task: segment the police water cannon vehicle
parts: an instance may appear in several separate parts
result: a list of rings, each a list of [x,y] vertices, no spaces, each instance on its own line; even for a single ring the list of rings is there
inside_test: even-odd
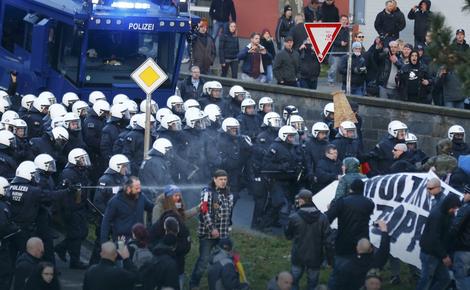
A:
[[[75,92],[85,100],[91,91],[100,90],[111,100],[114,95],[122,93],[134,99],[144,99],[144,93],[130,77],[131,73],[149,57],[153,58],[169,77],[152,96],[158,102],[164,104],[169,96],[174,94],[187,37],[199,21],[198,17],[180,11],[183,5],[188,5],[185,0],[135,0],[0,0],[0,86],[8,87],[11,72],[16,72],[18,84],[17,92],[21,94],[37,94],[45,90],[51,91],[60,99],[65,92]]]

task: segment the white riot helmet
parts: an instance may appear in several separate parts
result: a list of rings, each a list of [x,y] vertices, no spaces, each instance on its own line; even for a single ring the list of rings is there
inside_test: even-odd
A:
[[[287,121],[287,125],[289,125],[293,127],[298,131],[307,131],[307,127],[306,129],[304,118],[299,115],[292,115]]]
[[[33,102],[33,107],[38,111],[41,113],[45,114],[47,113],[49,108],[52,103],[51,103],[47,94],[45,94],[41,93]]]
[[[165,155],[172,150],[172,144],[168,139],[164,138],[158,138],[153,144],[152,148],[157,151],[164,155]]]
[[[418,141],[418,139],[416,135],[412,133],[408,133],[405,139],[405,143],[408,144],[416,144]]]
[[[253,110],[251,114],[250,115],[256,114],[255,113],[256,103],[253,99],[249,98],[247,98],[243,100],[241,104],[241,111],[243,114],[247,114],[247,110],[246,112],[247,107],[253,107]]]
[[[162,120],[164,116],[169,115],[174,113],[169,109],[167,108],[162,108],[160,109],[156,112],[156,118],[159,123],[161,123]]]
[[[114,96],[113,101],[113,105],[120,104],[124,104],[128,99],[129,101],[129,97],[127,95],[123,94],[118,94]]]
[[[323,122],[316,122],[312,127],[312,134],[314,138],[318,138],[317,137],[320,132],[324,132],[326,135],[327,138],[328,136],[330,131],[328,125]]]
[[[2,99],[0,99],[0,112],[3,113],[4,113],[10,109],[10,105],[6,100]]]
[[[5,131],[6,130],[12,131],[12,127],[14,120],[19,118],[19,114],[14,111],[11,110],[4,112],[1,118],[1,121],[0,121],[4,127]]]
[[[72,112],[76,114],[77,116],[82,117],[86,116],[88,112],[89,107],[87,103],[83,101],[79,100],[72,105]]]
[[[274,102],[272,98],[268,97],[263,97],[259,100],[258,105],[259,111],[264,111],[266,105],[270,105],[271,110],[270,112],[274,111],[273,110],[273,106]]]
[[[31,94],[26,94],[28,95],[24,95],[21,100],[21,104],[22,108],[27,109],[25,110],[30,111],[32,107],[34,101],[37,97],[36,96]]]
[[[39,98],[46,98],[49,102],[50,105],[57,103],[57,100],[55,96],[52,92],[48,91],[43,91],[45,92],[40,93],[38,97]]]
[[[138,113],[139,113],[139,107],[135,101],[133,100],[128,100],[123,103],[127,106],[130,115],[133,116]]]
[[[33,161],[24,161],[17,167],[15,176],[18,177],[25,179],[29,181],[38,181],[37,168]]]
[[[66,108],[63,105],[59,104],[52,104],[49,108],[49,115],[51,119],[53,119],[60,116],[64,116],[67,112]]]
[[[0,196],[6,196],[7,194],[8,189],[10,185],[7,179],[5,178],[0,176]]]
[[[240,124],[237,119],[230,117],[223,120],[221,127],[223,131],[233,136],[234,136],[239,134]]]
[[[126,175],[130,174],[130,168],[129,164],[130,162],[128,158],[125,155],[121,154],[116,154],[111,157],[108,165],[110,169],[122,175]]]
[[[83,167],[87,167],[91,166],[91,162],[88,154],[84,149],[80,148],[74,148],[76,149],[72,149],[68,155],[68,161],[69,163],[74,165]]]
[[[399,131],[402,131],[402,129],[405,133],[405,138],[408,130],[408,129],[407,125],[400,121],[396,120],[392,121],[391,121],[388,126],[388,133],[395,138],[397,138],[399,133]]]
[[[184,111],[186,111],[190,108],[196,108],[201,109],[201,107],[198,101],[194,99],[189,99],[184,102],[183,107]]]
[[[130,119],[130,115],[127,106],[124,104],[113,104],[110,111],[111,115],[112,118],[119,119]]]
[[[354,123],[350,121],[344,121],[340,124],[339,131],[340,135],[346,138],[355,139],[357,138],[357,129]]]
[[[210,84],[214,81],[208,81],[204,83],[203,86],[202,90],[203,94],[209,95],[209,93],[208,88],[212,85]]]
[[[182,123],[180,117],[174,114],[168,114],[170,115],[166,115],[162,118],[161,125],[162,127],[168,130],[174,131],[178,131],[182,130]]]
[[[65,128],[61,127],[56,127],[51,130],[52,136],[56,142],[62,145],[63,145],[68,142],[69,138],[69,134],[67,130]]]
[[[137,116],[135,119],[135,125],[134,129],[145,129],[146,123],[146,114],[142,113],[138,114],[135,115]],[[155,122],[155,118],[151,115],[150,116],[150,123]]]
[[[64,118],[63,116],[59,116],[51,119],[51,125],[50,123],[51,128],[62,127],[64,127]]]
[[[64,121],[63,119],[64,126],[67,130],[74,131],[80,131],[81,129],[81,122],[79,117],[74,113],[68,113],[64,115]]]
[[[5,130],[1,130],[0,133],[0,149],[11,148],[15,148],[16,146],[16,139],[13,133],[9,131]]]
[[[452,125],[448,130],[448,137],[451,141],[454,140],[456,134],[458,134],[462,135],[462,136],[461,140],[465,140],[465,131],[463,127],[459,125]]]
[[[129,124],[132,129],[135,129],[137,125],[137,119],[139,118],[139,114],[135,114],[135,115],[131,117]]]
[[[286,105],[283,110],[283,114],[282,116],[284,121],[287,122],[287,119],[291,117],[290,116],[294,115],[298,115],[299,113],[297,107],[296,107],[293,105]]]
[[[99,100],[106,100],[106,96],[100,91],[92,91],[89,95],[88,102],[93,105]]]
[[[229,96],[233,99],[237,98],[238,100],[243,99],[246,97],[246,92],[242,86],[238,85],[235,85],[231,87],[229,91]],[[242,97],[240,98],[237,97]]]
[[[186,126],[191,127],[189,128],[204,129],[206,124],[204,121],[205,114],[200,110],[196,108],[192,108],[185,112],[185,116]]]
[[[216,81],[212,81],[207,87],[207,89],[208,95],[214,98],[220,98],[221,96],[222,90],[222,86],[220,82]],[[215,92],[219,92],[219,94],[215,95],[212,94]]]
[[[281,118],[279,114],[275,112],[270,112],[266,114],[263,119],[263,125],[266,126],[276,128],[280,128],[282,124],[282,122]]]
[[[204,109],[204,113],[208,116],[209,120],[213,123],[218,123],[220,126],[222,119],[222,114],[219,106],[215,104],[208,104]]]
[[[13,127],[13,133],[19,138],[26,138],[28,135],[28,127],[27,123],[23,120],[18,118],[14,120],[12,125]]]
[[[110,107],[109,103],[105,100],[99,100],[94,103],[92,108],[98,117],[106,116],[109,112],[110,111]]]
[[[0,90],[0,99],[4,99],[10,106],[12,105],[11,100],[9,95],[6,91]]]
[[[335,103],[331,102],[327,104],[326,104],[323,110],[323,113],[325,117],[327,117],[331,114],[334,114],[334,104]]]
[[[70,108],[73,104],[79,100],[79,98],[77,94],[73,92],[68,92],[64,94],[62,98],[62,103],[66,108]]]
[[[278,137],[281,138],[279,139],[285,142],[288,142],[288,136],[292,136],[296,137],[298,136],[298,132],[297,131],[294,127],[287,125],[281,127],[278,133]]]
[[[170,96],[167,100],[167,102],[166,104],[168,108],[174,112],[181,113],[183,112],[183,106],[184,102],[182,98],[181,97],[177,95],[172,95],[174,96]]]
[[[159,110],[157,103],[153,100],[151,100],[150,104],[151,110],[151,114],[156,114]],[[140,104],[140,109],[141,113],[146,113],[147,105],[146,107],[147,101],[148,100],[143,100]]]
[[[56,164],[54,158],[48,154],[40,154],[34,159],[34,163],[37,168],[38,169],[46,172],[50,172],[52,173],[56,172]]]

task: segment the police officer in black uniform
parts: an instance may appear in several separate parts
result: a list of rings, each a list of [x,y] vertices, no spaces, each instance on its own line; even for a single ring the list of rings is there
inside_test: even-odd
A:
[[[350,157],[354,157],[358,159],[362,159],[362,153],[360,149],[360,144],[357,138],[357,131],[356,127],[354,123],[350,121],[345,121],[340,124],[339,131],[337,135],[335,140],[333,140],[332,144],[335,145],[338,151],[338,159],[341,163],[344,158]]]
[[[66,113],[64,117],[64,126],[67,130],[69,134],[69,139],[64,148],[64,152],[66,157],[70,151],[76,148],[81,148],[87,150],[88,149],[83,139],[82,132],[81,121],[79,117],[74,113]]]
[[[107,123],[102,130],[102,134],[100,144],[100,149],[102,160],[105,164],[109,162],[109,160],[114,154],[113,150],[115,141],[117,140],[119,135],[127,126],[129,122],[129,114],[127,106],[123,104],[116,104],[111,107],[110,115],[111,116]]]
[[[315,176],[315,169],[319,161],[323,158],[325,149],[329,143],[328,139],[329,133],[329,128],[327,124],[322,122],[316,122],[312,127],[312,136],[306,144],[306,149],[305,149],[307,176],[309,183],[310,190],[312,189],[316,181]]]
[[[0,176],[0,289],[10,289],[10,284],[14,269],[13,266],[13,262],[10,257],[9,245],[10,237],[16,233],[18,229],[11,219],[10,205],[7,201],[7,197],[6,196],[9,189],[9,185],[8,181],[4,178]]]
[[[159,127],[156,131],[156,138],[165,138],[169,140],[173,144],[175,152],[181,152],[184,150],[186,142],[184,134],[182,130],[182,123],[180,118],[176,115],[172,114],[168,114],[163,117]]]
[[[243,100],[241,106],[241,114],[238,115],[237,119],[240,124],[240,131],[242,135],[245,135],[254,140],[257,136],[260,131],[261,124],[256,114],[256,103],[252,98],[248,98]]]
[[[206,87],[206,92],[203,92],[203,96],[198,100],[202,109],[209,104],[215,104],[219,106],[220,108],[224,108],[225,104],[225,102],[222,98],[222,86],[219,82],[215,81],[205,82],[204,87]]]
[[[146,118],[145,114],[138,114],[137,116],[135,125],[132,131],[128,133],[124,140],[122,152],[131,162],[131,170],[134,174],[138,175],[143,158],[145,138],[145,130]],[[151,115],[151,123],[155,121]],[[150,139],[149,142],[153,142]]]
[[[236,118],[240,114],[240,110],[242,102],[245,98],[247,94],[243,87],[242,87],[238,85],[235,85],[230,88],[229,95],[229,100],[226,101],[223,108],[221,108],[223,116],[226,118],[231,117]]]
[[[33,101],[33,105],[30,112],[24,115],[23,118],[28,125],[29,130],[29,134],[32,138],[41,136],[43,132],[44,117],[48,114],[48,110],[51,104],[50,100],[53,96],[51,93],[43,92]],[[48,95],[51,94],[52,96]]]
[[[334,103],[330,103],[326,104],[323,110],[322,118],[322,122],[328,125],[329,129],[329,141],[331,142],[335,139],[338,132],[334,125]]]
[[[13,178],[15,175],[15,171],[18,165],[17,161],[14,158],[15,154],[16,142],[16,138],[12,132],[3,129],[0,133],[0,176],[7,178]]]
[[[32,151],[30,142],[27,135],[27,125],[25,121],[21,119],[15,119],[12,126],[13,128],[13,132],[16,138],[15,159],[19,162],[29,160],[33,160],[34,156]]]
[[[70,268],[75,269],[85,269],[86,267],[80,260],[80,251],[82,241],[87,237],[88,231],[87,208],[87,197],[86,192],[80,190],[79,186],[87,186],[91,184],[88,173],[88,169],[91,165],[89,157],[86,151],[81,148],[74,148],[68,155],[68,162],[61,175],[60,179],[63,186],[76,186],[75,192],[66,195],[63,202],[63,216],[65,224],[66,235],[64,240],[55,247],[55,250],[61,259],[65,261],[65,253],[68,252],[70,256]]]

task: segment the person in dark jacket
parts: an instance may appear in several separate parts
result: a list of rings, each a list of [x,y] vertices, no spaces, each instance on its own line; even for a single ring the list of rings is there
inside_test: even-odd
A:
[[[192,66],[190,70],[192,75],[187,77],[179,83],[179,88],[182,99],[185,101],[189,99],[193,99],[197,100],[201,97],[202,93],[203,86],[206,80],[200,77],[200,68],[197,66]]]
[[[236,36],[237,31],[237,27],[235,22],[231,22],[228,26],[228,30],[220,37],[219,44],[219,57],[222,68],[221,77],[227,77],[228,71],[230,67],[232,78],[236,79],[238,75],[238,60],[237,56],[239,52],[239,41],[238,36]]]
[[[326,213],[331,224],[338,217],[338,229],[335,246],[335,262],[329,282],[329,288],[334,289],[339,289],[336,287],[339,277],[339,270],[350,260],[351,256],[356,254],[356,245],[359,240],[365,238],[369,239],[369,225],[370,217],[373,212],[375,205],[370,199],[363,196],[364,188],[364,182],[358,178],[351,185],[351,192],[344,197],[340,198],[331,204],[330,208]]]
[[[425,45],[425,40],[426,34],[429,29],[430,19],[432,15],[430,11],[431,7],[431,1],[427,0],[421,0],[419,4],[412,7],[408,14],[408,19],[415,21],[414,27],[415,47],[419,45]]]
[[[134,284],[137,280],[137,270],[132,263],[127,246],[117,249],[115,244],[112,242],[106,242],[102,244],[100,253],[101,259],[99,263],[90,267],[86,272],[84,276],[83,286],[82,290],[126,290],[133,289]],[[118,256],[123,259],[122,260],[123,267],[119,267],[116,263]]]
[[[408,150],[407,159],[414,165],[418,168],[419,168],[427,161],[428,157],[422,150],[418,148],[418,139],[415,134],[409,133],[408,133],[406,138],[405,141]]]
[[[345,175],[341,177],[338,184],[335,195],[335,199],[348,195],[351,189],[351,184],[357,179],[363,179],[368,178],[359,172],[360,167],[360,163],[358,159],[354,157],[347,157],[342,162],[344,170]]]
[[[335,139],[331,142],[336,148],[338,152],[338,158],[337,156],[338,161],[342,162],[344,158],[350,157],[354,157],[362,160],[362,152],[360,148],[360,143],[357,137],[358,135],[356,126],[353,122],[349,121],[343,121],[338,129],[338,133]]]
[[[384,41],[377,41],[375,45],[374,54],[374,59],[377,63],[379,68],[377,79],[377,83],[379,87],[379,95],[381,98],[394,99],[399,99],[399,95],[398,86],[396,81],[396,77],[398,73],[404,64],[402,60],[399,56],[399,49],[397,41],[390,41],[387,45],[389,46],[384,49]]]
[[[26,246],[26,252],[22,253],[16,260],[13,290],[17,290],[30,289],[28,288],[24,288],[27,281],[33,272],[35,268],[41,261],[44,251],[44,246],[42,240],[36,237],[32,237],[27,241]]]
[[[321,6],[320,2],[317,0],[310,0],[310,1],[307,6],[305,6],[303,10],[304,12],[305,18],[305,22],[309,23],[314,22],[318,22],[322,21]]]
[[[288,34],[291,29],[295,25],[294,20],[292,14],[292,7],[289,5],[285,5],[283,14],[279,19],[276,27],[275,38],[277,45],[277,49],[280,50],[282,49],[282,45],[284,42],[284,38],[288,36]]]
[[[470,254],[470,183],[468,183],[463,190],[464,196],[464,205],[459,210],[456,217],[453,221],[450,231],[451,241],[455,241],[452,248],[454,250],[453,263],[454,274],[457,290],[469,289],[470,285],[470,278],[467,271],[470,269],[470,264],[468,258]]]
[[[16,143],[16,139],[13,133],[6,130],[0,131],[0,176],[10,179],[15,176],[15,171],[18,166],[18,164],[14,157],[15,153]]]
[[[25,289],[32,290],[61,290],[60,284],[58,278],[57,272],[53,264],[46,262],[41,262],[31,274],[25,285]]]
[[[329,133],[329,129],[328,125],[322,122],[316,122],[312,127],[312,137],[306,144],[305,152],[306,156],[306,162],[307,176],[312,187],[316,181],[315,174],[316,167],[320,160],[324,157],[325,147],[329,144],[328,137]]]
[[[465,141],[465,130],[462,126],[458,125],[452,125],[448,130],[448,137],[452,142],[451,156],[452,156],[458,160],[460,156],[462,156],[470,154],[470,147]]]
[[[338,281],[337,288],[329,288],[333,290],[339,289],[344,290],[355,290],[360,289],[363,285],[368,271],[374,268],[381,268],[386,264],[390,251],[390,237],[388,234],[387,224],[383,221],[379,221],[377,222],[381,235],[381,240],[379,248],[375,251],[370,242],[366,237],[357,242],[356,250],[356,254],[348,261],[344,265],[338,269]]]
[[[266,54],[262,55],[262,58],[264,69],[266,72],[266,83],[271,83],[273,80],[273,60],[276,56],[276,52],[273,38],[269,29],[265,28],[263,30],[261,34],[260,45],[266,48],[268,54]]]
[[[416,166],[409,161],[408,159],[407,152],[407,148],[406,144],[402,143],[399,143],[394,146],[393,150],[393,154],[394,160],[395,160],[391,166],[390,170],[390,174],[398,173],[411,172],[416,172],[417,170]]]
[[[231,252],[233,245],[232,241],[229,239],[221,239],[217,248],[212,253],[208,270],[208,278],[209,290],[235,290],[248,289],[247,284],[240,282],[240,278],[234,260],[235,258]]]
[[[325,257],[328,257],[329,264],[331,264],[333,255],[333,247],[332,232],[329,223],[328,218],[316,208],[312,201],[313,195],[311,191],[304,189],[299,192],[296,197],[296,203],[297,211],[290,216],[285,232],[286,239],[293,240],[291,254],[291,271],[294,277],[293,290],[299,289],[299,283],[304,271],[307,271],[308,289],[313,289],[317,286],[319,279],[320,266],[323,262]]]
[[[379,35],[384,37],[384,45],[387,46],[390,41],[398,39],[401,31],[405,28],[406,24],[405,16],[397,6],[397,2],[393,0],[386,1],[386,5],[385,9],[377,14],[374,24],[374,26]]]
[[[317,190],[321,190],[332,182],[339,179],[341,174],[342,174],[341,163],[338,159],[338,151],[335,145],[330,144],[325,147],[324,156],[323,158],[319,160],[318,164],[316,165],[315,174],[317,182]]]
[[[330,86],[334,85],[336,81],[336,77],[337,71],[340,66],[341,59],[348,49],[349,40],[349,36],[348,23],[349,21],[347,16],[343,15],[341,18],[341,22],[342,26],[340,31],[339,31],[337,36],[331,47],[331,52],[336,54],[329,54],[328,62],[330,66],[328,73],[328,82]]]
[[[68,132],[65,128],[61,127],[56,127],[50,131],[46,132],[40,137],[32,138],[30,141],[31,145],[31,149],[34,156],[41,154],[47,154],[53,157],[56,162],[57,168],[64,168],[67,162],[67,157],[64,153],[64,145],[68,142],[69,136]]]
[[[164,289],[166,286],[172,289],[179,290],[178,271],[177,263],[174,258],[176,245],[177,245],[177,237],[173,234],[166,234],[153,250],[154,258],[149,262],[143,265],[143,266],[139,272],[143,278],[143,290]]]
[[[292,37],[294,43],[293,44],[293,49],[297,51],[299,50],[299,48],[305,41],[308,37],[306,30],[304,26],[305,20],[304,16],[301,14],[295,16],[295,26],[290,30],[288,35]]]
[[[323,4],[320,9],[320,11],[322,18],[321,17],[322,22],[339,22],[340,18],[339,15],[339,11],[337,7],[335,5],[335,0],[326,0]]]
[[[355,95],[364,96],[365,94],[365,86],[367,71],[367,66],[366,61],[362,53],[362,46],[359,42],[355,42],[352,44],[353,56],[352,54],[351,73],[351,94]],[[341,62],[339,66],[339,73],[343,76],[342,89],[345,91],[346,87],[348,64],[348,55],[346,55],[341,58]]]
[[[250,35],[250,43],[241,50],[238,54],[238,60],[243,60],[241,79],[244,80],[249,81],[266,82],[266,71],[264,71],[264,61],[271,59],[272,61],[272,57],[269,53],[264,46],[260,45],[260,34],[255,32]]]
[[[284,40],[284,49],[277,54],[274,60],[273,71],[274,76],[277,80],[278,84],[281,85],[296,87],[298,78],[299,70],[299,53],[293,49],[293,37],[287,36]]]
[[[111,107],[110,116],[106,124],[103,128],[100,143],[100,147],[101,157],[103,162],[108,163],[110,158],[114,155],[113,149],[115,141],[118,139],[120,133],[125,130],[129,122],[129,112],[127,106],[123,104],[116,104]]]
[[[216,49],[214,40],[208,33],[208,24],[207,20],[203,19],[199,24],[199,28],[197,32],[193,35],[192,42],[191,66],[199,66],[201,74],[208,74],[216,56]]]
[[[304,42],[299,48],[299,59],[300,63],[299,72],[299,83],[300,87],[315,90],[317,89],[318,79],[321,70],[321,66],[315,53],[313,49],[312,44],[308,37]]]
[[[10,289],[11,281],[14,271],[13,263],[12,259],[10,255],[10,244],[7,240],[8,236],[18,231],[17,226],[12,222],[11,217],[10,206],[5,195],[8,193],[9,183],[5,178],[1,177],[0,180],[0,241],[3,241],[0,245],[0,289]]]
[[[432,289],[445,289],[450,285],[451,281],[448,271],[448,267],[452,266],[452,261],[449,253],[450,247],[450,230],[452,223],[452,219],[461,204],[459,197],[453,193],[449,193],[442,201],[432,208],[428,217],[422,234],[420,240],[420,248],[421,246],[420,259],[422,264],[421,273],[421,277],[416,288],[417,290]]]
[[[399,89],[402,100],[406,100],[411,102],[422,103],[430,103],[430,100],[428,100],[429,93],[431,92],[432,82],[431,78],[429,75],[427,66],[422,63],[420,59],[418,51],[415,50],[410,53],[409,58],[409,63],[402,67],[398,74],[399,84]]]
[[[209,14],[213,22],[213,26],[212,37],[215,41],[217,37],[223,34],[227,31],[230,18],[232,22],[237,22],[236,16],[236,12],[234,4],[232,0],[212,0],[209,10]]]
[[[111,231],[113,239],[115,242],[119,236],[125,236],[127,240],[132,237],[132,226],[137,223],[143,223],[144,217],[144,211],[151,213],[153,209],[153,204],[145,195],[141,193],[141,187],[139,179],[136,177],[130,177],[126,182],[123,189],[115,196],[110,200],[105,211],[101,227],[101,233],[100,235],[102,244],[107,241]]]

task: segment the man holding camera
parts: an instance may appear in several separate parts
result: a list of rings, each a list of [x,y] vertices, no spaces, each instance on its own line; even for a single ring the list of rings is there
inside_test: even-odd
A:
[[[243,60],[241,79],[245,81],[253,81],[262,83],[266,82],[266,74],[265,67],[263,63],[263,55],[265,60],[267,55],[268,59],[272,58],[271,54],[267,52],[266,48],[260,45],[260,34],[255,32],[250,35],[250,43],[239,52],[237,56],[238,60]]]

